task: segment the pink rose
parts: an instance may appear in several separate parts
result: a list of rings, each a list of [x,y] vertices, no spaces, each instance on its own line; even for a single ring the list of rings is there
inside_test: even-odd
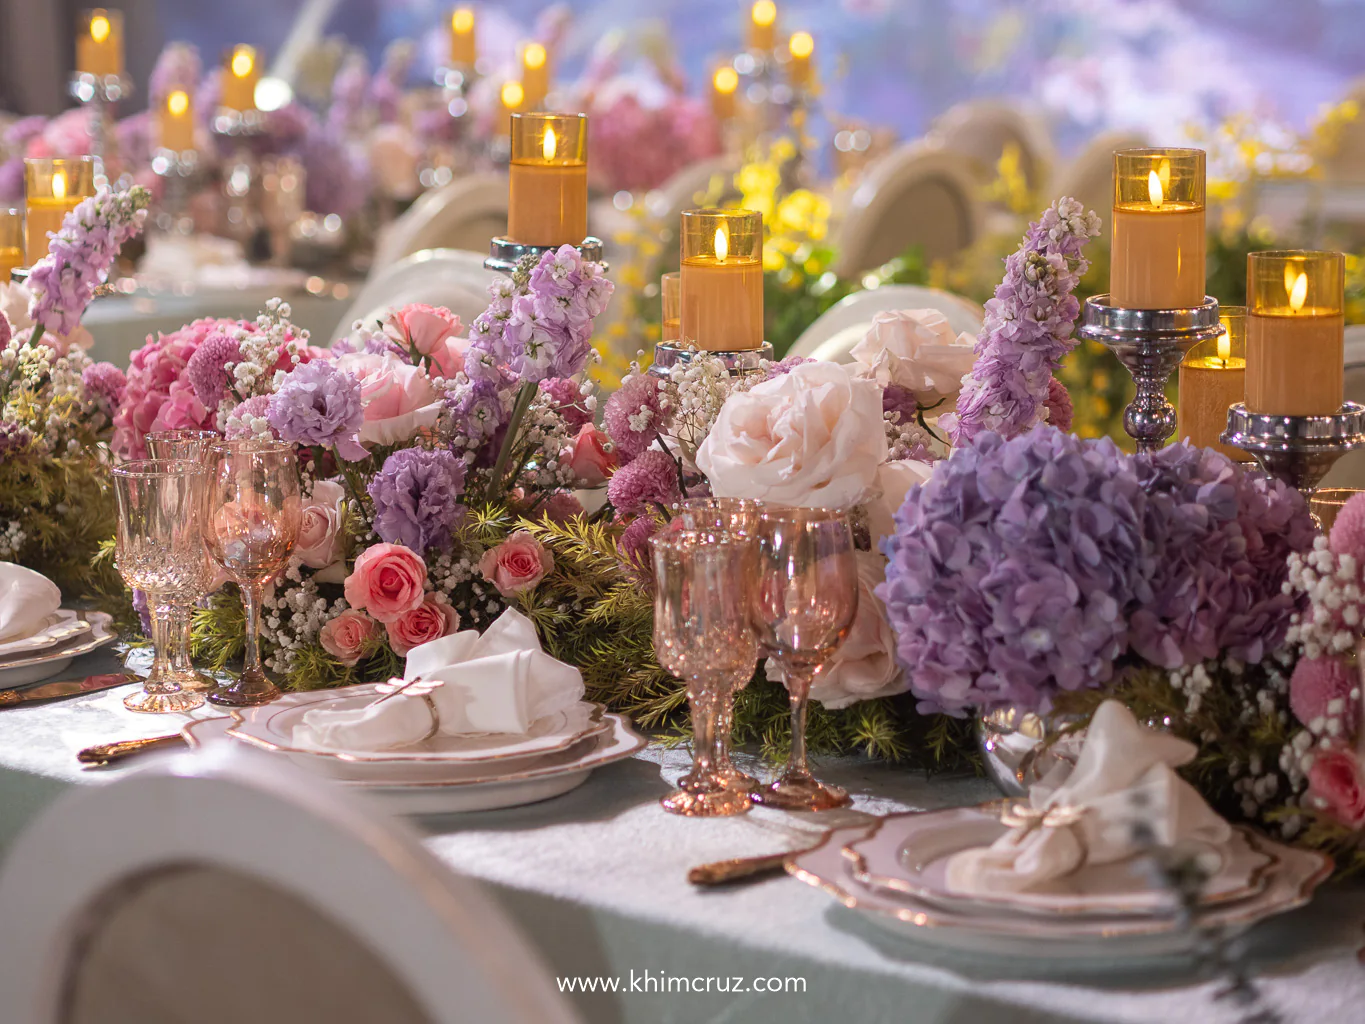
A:
[[[428,592],[420,605],[387,625],[387,633],[390,645],[396,654],[405,655],[413,648],[448,635],[456,631],[460,622],[458,614],[443,595]]]
[[[317,570],[333,565],[341,556],[340,544],[341,538],[340,530],[344,512],[344,490],[339,483],[329,480],[315,482],[310,502],[303,507],[299,537],[296,543],[295,554],[304,565]]]
[[[597,428],[591,422],[582,426],[570,445],[561,455],[561,462],[566,460],[581,485],[585,487],[595,487],[605,483],[610,474],[619,464],[619,456],[607,434]]]
[[[319,633],[319,641],[324,650],[347,666],[355,666],[378,635],[378,624],[369,616],[354,609],[348,609],[324,624]]]
[[[446,308],[414,303],[392,312],[385,325],[385,333],[401,344],[412,348],[422,355],[432,355],[445,340],[459,335],[462,329],[461,319]]]
[[[479,570],[485,579],[494,584],[502,595],[509,597],[535,586],[553,569],[554,562],[551,553],[529,532],[522,530],[514,533],[501,544],[485,552],[479,561]]]
[[[435,425],[441,406],[437,392],[421,367],[405,363],[395,354],[354,353],[341,356],[336,361],[337,367],[360,380],[364,420],[359,436],[361,443],[392,445],[409,440],[420,431]]]
[[[375,619],[387,625],[418,606],[423,602],[427,571],[423,559],[408,548],[388,543],[379,543],[362,552],[356,560],[351,574],[344,582],[345,599],[354,608],[368,610]]]
[[[1358,828],[1365,824],[1365,782],[1358,759],[1352,751],[1343,747],[1317,753],[1308,774],[1310,791],[1334,818],[1351,828]]]

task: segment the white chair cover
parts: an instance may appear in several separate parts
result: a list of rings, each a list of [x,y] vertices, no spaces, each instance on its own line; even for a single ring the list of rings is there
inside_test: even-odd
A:
[[[345,336],[357,319],[370,323],[381,318],[388,309],[416,302],[445,307],[459,315],[466,326],[488,306],[487,287],[497,275],[483,267],[484,254],[458,249],[431,249],[414,253],[373,274],[363,287],[335,329],[332,340]]]
[[[939,289],[913,285],[892,284],[852,294],[833,306],[807,328],[790,349],[789,354],[842,363],[850,361],[849,351],[865,336],[876,313],[892,310],[933,308],[942,312],[955,331],[979,334],[984,318],[984,308],[970,300]]]
[[[433,248],[465,249],[487,255],[489,240],[507,232],[508,184],[506,175],[479,173],[460,178],[446,186],[426,192],[389,226],[379,241],[373,265],[374,271],[378,271],[412,253]]]
[[[0,1016],[7,1024],[282,1024],[326,1020],[331,1024],[569,1023],[577,1018],[556,990],[539,957],[478,886],[449,872],[402,823],[384,819],[333,785],[259,755],[221,744],[193,755],[180,755],[109,783],[74,789],[46,810],[16,842],[0,876]]]
[[[1115,150],[1144,147],[1150,144],[1146,136],[1130,132],[1112,132],[1103,134],[1091,140],[1073,160],[1059,169],[1047,191],[1048,201],[1063,196],[1069,196],[1081,202],[1085,208],[1094,211],[1104,224],[1100,238],[1108,240],[1112,213],[1113,190],[1113,154]]]
[[[934,120],[929,134],[938,140],[944,149],[965,156],[978,180],[989,184],[998,177],[997,165],[1007,145],[1013,144],[1019,150],[1021,170],[1031,191],[1039,190],[1051,176],[1055,157],[1049,134],[1040,116],[1014,104],[1000,100],[980,99],[956,104]]]
[[[880,266],[915,245],[921,248],[927,260],[946,258],[974,243],[982,233],[983,211],[979,196],[980,185],[973,175],[966,159],[925,140],[905,144],[872,165],[849,199],[848,206],[833,236],[838,256],[835,271],[842,276],[850,276]]]

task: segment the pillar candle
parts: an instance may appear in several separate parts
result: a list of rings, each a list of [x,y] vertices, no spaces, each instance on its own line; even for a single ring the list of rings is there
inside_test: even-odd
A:
[[[789,57],[787,68],[787,80],[792,87],[804,87],[810,84],[812,77],[812,60],[814,41],[809,32],[797,32],[790,37],[788,45]]]
[[[552,246],[581,243],[587,234],[587,117],[583,114],[516,113],[511,115],[511,145],[508,237],[513,241],[531,245]]]
[[[194,149],[194,124],[191,100],[188,94],[183,90],[174,90],[167,97],[160,110],[158,119],[159,131],[158,141],[161,148],[177,152],[181,152]]]
[[[23,223],[23,211],[18,208],[0,208],[0,284],[9,285],[11,271],[25,265]]]
[[[451,15],[450,28],[450,61],[453,66],[474,66],[477,61],[477,50],[475,32],[476,19],[474,11],[466,7],[454,9]]]
[[[761,214],[748,210],[700,209],[682,213],[680,289],[680,330],[683,343],[708,351],[754,350],[762,344],[764,315],[762,253],[763,232]]]
[[[715,70],[712,79],[711,103],[713,115],[718,122],[723,123],[733,118],[736,112],[736,93],[739,82],[739,75],[731,65],[723,65]]]
[[[66,215],[85,198],[94,194],[94,157],[25,159],[26,206],[25,211],[25,260],[30,267],[48,253],[48,234],[59,230]]]
[[[78,72],[92,75],[99,78],[123,75],[123,27],[122,12],[115,10],[95,9],[82,13],[81,28],[76,39],[76,66]]]
[[[1110,294],[1111,305],[1140,309],[1187,308],[1201,304],[1205,297],[1205,152],[1193,149],[1133,149],[1114,153],[1114,191]]]
[[[1248,254],[1247,288],[1248,292],[1246,405],[1251,412],[1269,415],[1326,415],[1338,412],[1344,399],[1344,257],[1338,252],[1276,251]]]
[[[1245,400],[1246,368],[1246,307],[1232,306],[1219,310],[1225,334],[1194,346],[1183,360],[1179,369],[1178,425],[1177,436],[1201,447],[1212,447],[1236,461],[1246,461],[1246,453],[1240,449],[1220,444],[1218,439],[1226,428],[1228,407]]]
[[[255,48],[245,45],[239,45],[233,48],[222,77],[221,106],[241,112],[256,110],[255,89],[260,77],[259,59]]]
[[[521,52],[522,74],[522,84],[525,95],[525,107],[532,110],[543,106],[549,90],[549,76],[548,53],[542,44],[535,42],[525,43]]]
[[[681,316],[680,272],[671,272],[661,276],[661,296],[662,316],[661,339],[666,342],[676,341],[680,340],[681,334],[680,320]]]
[[[772,51],[775,45],[777,8],[773,0],[756,0],[751,7],[748,28],[748,49],[760,51]]]

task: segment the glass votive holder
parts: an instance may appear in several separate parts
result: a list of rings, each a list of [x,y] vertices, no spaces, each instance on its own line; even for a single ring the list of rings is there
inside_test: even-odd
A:
[[[1246,370],[1245,306],[1220,307],[1220,320],[1224,328],[1224,335],[1197,344],[1189,350],[1179,368],[1178,428],[1176,436],[1200,447],[1213,447],[1235,461],[1246,461],[1247,455],[1243,450],[1220,444],[1219,437],[1227,427],[1228,406],[1244,401]]]
[[[587,154],[588,120],[586,114],[512,113],[510,117],[510,142],[508,239],[522,244],[540,246],[579,245],[587,235]]]
[[[1352,497],[1365,492],[1361,489],[1347,488],[1324,488],[1314,492],[1309,501],[1310,510],[1319,522],[1324,533],[1329,532],[1341,510]]]
[[[12,270],[25,266],[24,216],[22,208],[0,208],[0,284],[8,284]]]
[[[1340,409],[1344,398],[1344,257],[1340,252],[1285,250],[1248,253],[1247,278],[1248,303],[1246,404],[1251,412],[1266,415],[1297,416],[1332,415]]]
[[[713,208],[684,211],[681,216],[680,327],[682,343],[707,351],[747,351],[759,348],[763,341],[763,225],[760,213],[746,210]]]
[[[58,232],[66,215],[84,199],[95,194],[95,159],[89,155],[75,158],[26,158],[24,162],[26,199],[25,218],[25,258],[27,266],[32,266],[48,253],[48,234]]]
[[[681,274],[675,271],[661,275],[660,279],[662,315],[661,321],[662,331],[661,337],[663,342],[678,341],[681,336]]]
[[[76,40],[76,68],[78,73],[87,74],[100,78],[123,75],[124,46],[123,15],[122,10],[97,8],[81,12]]]
[[[1205,154],[1203,150],[1142,148],[1115,151],[1110,301],[1113,306],[1140,309],[1188,308],[1201,304],[1205,297],[1205,211],[1206,193]]]
[[[238,44],[231,49],[225,57],[221,80],[220,107],[239,112],[248,112],[256,110],[255,91],[261,77],[261,60],[256,48],[245,44]]]

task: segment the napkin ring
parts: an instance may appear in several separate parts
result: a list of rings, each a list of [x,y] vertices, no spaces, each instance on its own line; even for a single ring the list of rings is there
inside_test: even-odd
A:
[[[430,729],[418,742],[425,742],[436,736],[440,730],[440,716],[438,708],[430,693],[421,693],[419,695],[426,705],[430,713],[432,721]]]
[[[1001,813],[1000,818],[1001,823],[1012,829],[1023,829],[1025,835],[1040,828],[1060,828],[1077,824],[1088,810],[1086,806],[1062,805],[1041,809],[1037,809],[1025,803],[1015,803],[1006,806]]]

